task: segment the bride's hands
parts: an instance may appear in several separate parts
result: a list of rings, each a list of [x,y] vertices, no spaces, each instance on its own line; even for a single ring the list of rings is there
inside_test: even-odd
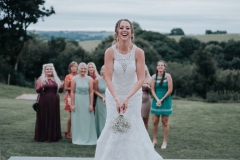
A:
[[[116,107],[118,114],[120,113],[121,109],[121,104],[119,100],[120,99],[116,99]]]
[[[125,113],[128,107],[128,99],[126,98],[123,102],[121,106],[121,107],[123,111],[123,113]]]

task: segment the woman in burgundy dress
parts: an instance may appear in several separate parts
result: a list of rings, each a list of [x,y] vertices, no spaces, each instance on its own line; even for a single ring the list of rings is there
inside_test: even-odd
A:
[[[35,133],[34,140],[40,142],[52,142],[57,141],[62,138],[61,132],[60,117],[60,101],[59,97],[58,92],[63,92],[63,86],[64,82],[61,82],[57,75],[57,74],[54,68],[53,64],[49,63],[50,64],[44,64],[41,76],[38,79],[36,83],[36,91],[39,95],[38,107],[39,105],[38,111],[36,115],[36,120]]]

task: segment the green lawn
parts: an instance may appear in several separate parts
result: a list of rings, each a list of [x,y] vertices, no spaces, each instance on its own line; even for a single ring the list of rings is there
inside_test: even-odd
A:
[[[166,150],[161,150],[162,132],[162,128],[159,126],[158,143],[155,149],[166,159],[239,159],[240,157],[240,105],[236,103],[219,103],[215,104],[181,100],[173,100],[173,114],[170,118],[170,128],[168,146]],[[58,142],[50,143],[42,143],[33,141],[35,122],[35,113],[31,107],[32,101],[22,100],[14,100],[15,97],[22,93],[34,93],[34,89],[23,88],[19,87],[8,86],[0,84],[0,140],[1,160],[6,160],[12,156],[38,156],[69,157],[94,157],[95,146],[83,146],[73,145],[70,140],[66,139],[63,135],[63,139]],[[62,132],[65,130],[68,113],[63,110],[64,104],[61,102],[61,118]],[[152,124],[150,120],[150,125],[149,134],[152,135],[151,128]],[[11,95],[2,94],[7,92],[8,89],[13,91],[7,93]],[[62,96],[61,97],[61,101],[63,101]]]

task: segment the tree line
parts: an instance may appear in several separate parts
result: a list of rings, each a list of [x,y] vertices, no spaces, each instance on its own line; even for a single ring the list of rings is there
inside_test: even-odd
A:
[[[167,64],[167,71],[172,75],[174,87],[173,96],[185,98],[188,97],[199,97],[207,100],[213,102],[221,100],[233,100],[238,101],[239,99],[238,95],[240,90],[240,76],[239,72],[240,66],[240,41],[231,40],[227,42],[222,42],[212,41],[205,43],[198,40],[192,37],[182,37],[177,43],[175,40],[157,32],[142,30],[138,23],[134,22],[135,36],[134,43],[145,51],[146,64],[151,74],[155,73],[156,64],[158,60],[164,60]],[[60,78],[63,79],[67,73],[68,66],[71,61],[82,62],[94,62],[99,70],[104,63],[104,53],[107,48],[111,46],[113,39],[113,35],[106,38],[97,46],[93,52],[87,52],[81,47],[77,41],[74,41],[63,38],[51,38],[49,41],[37,35],[31,33],[31,37],[25,44],[19,56],[18,65],[18,70],[14,70],[8,60],[11,55],[1,58],[0,69],[1,70],[0,75],[1,82],[6,83],[8,74],[11,73],[11,84],[32,87],[34,82],[34,79],[40,76],[42,69],[42,65],[46,63],[53,63]]]

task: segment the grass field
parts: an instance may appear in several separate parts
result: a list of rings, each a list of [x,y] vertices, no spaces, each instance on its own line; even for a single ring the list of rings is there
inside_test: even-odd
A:
[[[180,100],[173,100],[173,114],[170,118],[170,128],[168,144],[168,148],[165,150],[161,150],[162,132],[162,128],[159,126],[158,140],[158,144],[155,149],[164,159],[240,159],[240,124],[240,105],[236,103],[226,104],[228,103],[218,103],[214,104],[199,102]],[[73,145],[70,140],[66,139],[63,135],[63,139],[58,142],[50,143],[41,143],[33,141],[35,122],[35,113],[31,107],[32,101],[22,100],[15,100],[14,98],[20,94],[25,93],[34,93],[34,89],[31,89],[4,85],[0,83],[0,140],[1,160],[6,160],[12,156],[33,156],[66,157],[94,157],[95,146],[83,146]],[[63,110],[64,105],[61,103],[61,120],[62,132],[65,130],[68,113]],[[151,134],[152,123],[150,119],[149,125],[150,124],[149,134]],[[61,102],[63,101],[62,96],[61,94]]]
[[[79,44],[84,50],[91,52],[101,43],[101,40],[92,40],[90,41],[80,41]]]

